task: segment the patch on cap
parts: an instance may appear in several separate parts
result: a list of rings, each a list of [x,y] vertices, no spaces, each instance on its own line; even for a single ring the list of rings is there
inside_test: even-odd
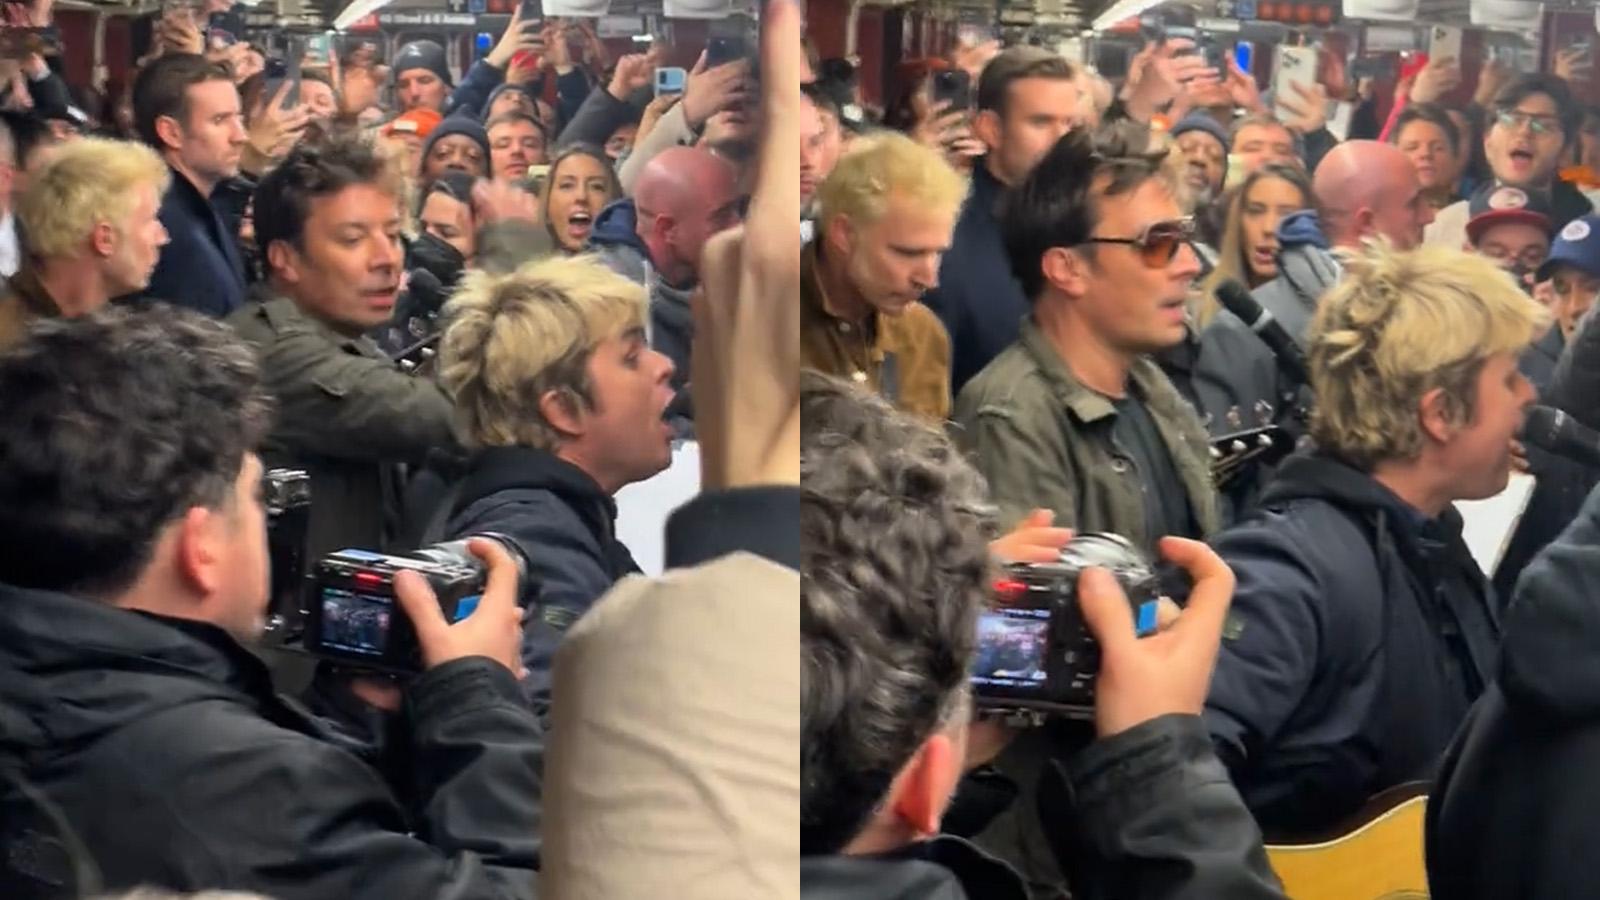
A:
[[[1560,239],[1570,242],[1580,242],[1590,237],[1591,229],[1589,223],[1580,218],[1569,223],[1560,233]]]
[[[420,131],[420,125],[416,121],[407,119],[397,119],[391,124],[390,128],[391,132],[416,133]]]
[[[1529,197],[1524,191],[1513,187],[1501,187],[1494,191],[1487,199],[1487,207],[1492,210],[1510,210],[1526,208],[1529,204]]]

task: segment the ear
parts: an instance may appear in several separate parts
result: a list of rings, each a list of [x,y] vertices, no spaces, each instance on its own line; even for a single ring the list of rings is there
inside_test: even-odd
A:
[[[892,813],[921,839],[939,833],[941,820],[961,775],[963,751],[947,731],[940,731],[925,742],[902,771],[889,802]]]
[[[104,221],[98,221],[92,229],[90,237],[90,246],[93,253],[98,256],[108,258],[114,254],[117,245],[118,235],[117,229],[111,223]]]
[[[1360,237],[1366,237],[1376,233],[1375,222],[1375,212],[1371,208],[1362,207],[1353,214],[1352,219],[1356,235]]]
[[[847,258],[851,255],[857,237],[856,228],[846,215],[840,214],[835,216],[828,222],[824,235],[829,249],[836,257]]]
[[[1040,266],[1046,283],[1060,292],[1069,296],[1080,296],[1086,292],[1085,278],[1088,262],[1070,249],[1062,247],[1052,247],[1041,257]]]
[[[1002,128],[998,111],[986,109],[979,111],[972,118],[970,126],[973,132],[992,152],[1000,148]]]
[[[266,249],[266,256],[271,272],[289,284],[298,284],[301,280],[302,276],[298,269],[298,256],[286,241],[276,240],[270,243]]]
[[[571,439],[580,437],[586,429],[586,417],[577,397],[568,391],[551,389],[540,395],[539,404],[540,413],[551,426],[564,437]]]
[[[155,121],[156,134],[161,141],[163,146],[157,149],[176,149],[182,146],[184,134],[183,128],[176,118],[169,116],[158,116]]]
[[[1454,438],[1458,430],[1458,424],[1452,421],[1447,412],[1444,390],[1436,387],[1424,394],[1420,400],[1418,409],[1420,424],[1425,435],[1434,442],[1442,444],[1447,443]]]
[[[178,573],[196,593],[208,596],[219,590],[223,578],[222,565],[227,556],[222,552],[226,539],[223,531],[227,525],[224,514],[216,510],[196,506],[188,509],[178,526],[176,545]]]

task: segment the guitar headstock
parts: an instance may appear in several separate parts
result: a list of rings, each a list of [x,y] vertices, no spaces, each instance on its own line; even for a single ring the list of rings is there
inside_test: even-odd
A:
[[[1212,480],[1219,490],[1227,490],[1253,465],[1274,465],[1294,450],[1295,442],[1294,437],[1282,427],[1274,424],[1263,424],[1212,439],[1210,448]],[[1260,407],[1265,406],[1269,411],[1267,418],[1270,423],[1270,404],[1257,403],[1257,414],[1261,416]]]

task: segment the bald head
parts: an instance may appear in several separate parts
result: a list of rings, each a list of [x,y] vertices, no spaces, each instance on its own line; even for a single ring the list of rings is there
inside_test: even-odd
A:
[[[1386,238],[1400,249],[1410,249],[1421,243],[1423,227],[1432,220],[1432,207],[1421,200],[1421,183],[1410,159],[1395,146],[1382,142],[1359,140],[1340,143],[1325,156],[1314,174],[1313,191],[1326,235],[1335,247],[1354,247],[1367,237],[1378,236]]]
[[[637,233],[650,251],[654,266],[675,285],[697,280],[700,254],[708,237],[737,223],[739,206],[738,173],[731,163],[702,148],[672,147],[649,159],[634,184],[633,197],[637,214]]]

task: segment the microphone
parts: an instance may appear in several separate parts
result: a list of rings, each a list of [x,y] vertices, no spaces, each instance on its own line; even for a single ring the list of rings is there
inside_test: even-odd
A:
[[[1305,359],[1300,347],[1277,320],[1251,295],[1246,287],[1236,280],[1230,279],[1221,283],[1214,293],[1223,307],[1237,317],[1258,336],[1274,356],[1280,368],[1296,386],[1309,384],[1309,380]]]
[[[1567,459],[1600,469],[1600,434],[1578,422],[1564,411],[1547,406],[1539,405],[1531,408],[1526,416],[1522,432],[1523,439],[1532,445]]]

